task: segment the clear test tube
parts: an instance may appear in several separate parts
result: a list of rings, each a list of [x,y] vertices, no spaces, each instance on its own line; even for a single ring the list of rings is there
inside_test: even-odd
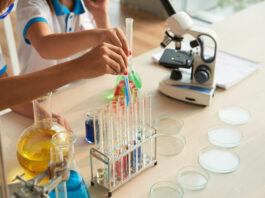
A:
[[[145,140],[152,135],[152,131],[150,127],[152,126],[152,103],[151,96],[149,95],[145,96],[140,92],[138,93],[139,107],[139,117],[141,136],[140,140]],[[156,143],[152,140],[145,142],[142,148],[142,162],[143,166],[146,166],[151,160],[154,156],[154,143]]]
[[[131,102],[129,107],[129,131],[130,147],[131,149],[135,147],[137,142],[136,143],[137,131],[137,121],[134,120],[138,117],[135,114],[135,101],[133,96],[131,96]],[[138,163],[137,158],[137,152],[135,148],[131,153],[130,155],[131,165],[131,172],[133,175],[136,171],[137,163]]]
[[[134,100],[134,126],[135,124],[134,131],[136,145],[141,143],[143,139],[142,136],[142,130],[140,126],[140,122],[139,117],[141,117],[139,113],[140,113],[140,101],[137,95],[137,90],[135,90],[134,92],[133,90]],[[141,169],[143,165],[142,156],[142,146],[141,146],[136,149],[136,166],[139,171]]]
[[[121,159],[117,160],[117,159],[121,154],[122,153],[121,149],[122,145],[121,147],[122,142],[120,136],[120,131],[119,112],[119,101],[114,101],[110,102],[110,109],[112,117],[113,134],[114,152],[114,156],[115,164],[113,165],[114,167],[114,171],[113,171],[115,179],[115,184],[117,184],[117,182],[120,182],[122,177],[122,170]]]
[[[145,104],[145,101],[144,94],[140,92],[138,92],[138,106],[139,104],[138,110],[139,108],[138,116],[139,132],[140,134],[139,135],[141,140],[145,139],[144,130],[146,122],[145,119],[145,111],[146,113],[145,108],[146,108]]]
[[[111,157],[110,141],[109,130],[109,115],[106,115],[110,113],[109,112],[108,105],[104,105],[106,106],[102,107],[102,128],[103,138],[102,136],[103,142],[103,153],[108,156]],[[103,172],[104,172],[104,176],[106,182],[105,183],[106,185],[110,187],[111,185],[111,164],[108,164],[105,170],[105,171],[102,171],[102,169],[99,169],[98,175],[99,175],[101,180],[102,180],[102,176]]]
[[[104,140],[104,126],[105,128],[104,121],[104,117],[105,109],[106,108],[102,107],[98,109],[97,109],[91,114],[93,119],[93,125],[95,136],[94,134],[95,140],[95,148],[99,150],[100,152],[104,153],[105,151],[104,145],[105,147]],[[97,182],[101,184],[103,184],[106,178],[106,165],[101,162],[97,160],[94,160],[96,169]]]
[[[118,98],[119,106],[119,116],[120,128],[120,132],[122,144],[121,150],[123,155],[127,151],[129,147],[128,146],[127,129],[127,114],[126,110],[127,106],[125,102],[125,98],[122,96]],[[122,180],[127,178],[129,171],[129,160],[128,162],[129,157],[130,156],[126,155],[122,158]]]
[[[114,135],[114,119],[115,111],[113,108],[112,103],[111,103],[107,105],[106,119],[107,123],[107,133],[109,142],[108,147],[109,145],[108,152],[111,160],[110,165],[111,175],[110,173],[111,179],[111,184],[114,188],[116,184],[116,180],[115,175],[116,177],[115,168],[115,152]]]
[[[127,150],[130,150],[132,146],[131,144],[131,140],[130,123],[131,123],[130,116],[130,105],[124,105],[125,111],[124,122],[125,120],[125,132],[127,140],[126,139],[127,143]],[[131,174],[131,167],[132,161],[131,154],[128,154],[127,159],[128,175],[130,178]]]

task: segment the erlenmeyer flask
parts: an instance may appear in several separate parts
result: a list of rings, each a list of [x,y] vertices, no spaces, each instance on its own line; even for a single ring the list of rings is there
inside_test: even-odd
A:
[[[17,148],[17,157],[19,162],[21,166],[28,170],[32,173],[38,173],[43,171],[47,169],[50,158],[50,149],[52,145],[51,137],[57,132],[65,131],[65,128],[64,128],[52,120],[51,111],[51,93],[49,93],[33,101],[34,119],[34,124],[24,130],[18,141]]]
[[[127,71],[128,69],[128,75],[130,91],[132,94],[132,89],[137,88],[137,90],[141,88],[142,86],[142,84],[141,79],[139,75],[135,70],[133,66],[132,48],[133,32],[133,19],[131,18],[127,18],[125,19],[126,25],[126,37],[128,42],[130,53],[128,57],[128,66]],[[115,83],[115,87],[114,96],[116,98],[120,96],[125,96],[125,88],[124,75],[119,75],[116,79]]]
[[[74,156],[74,144],[76,140],[76,136],[72,133],[66,131],[64,132],[60,132],[53,135],[52,139],[52,143],[53,143],[55,147],[59,147],[63,152],[64,158],[68,161],[70,173],[70,177],[66,183],[67,193],[67,197],[70,198],[80,198],[78,197],[86,198],[90,198],[90,196],[88,190],[84,181],[81,175]],[[50,198],[55,198],[55,191],[53,191],[49,194]]]

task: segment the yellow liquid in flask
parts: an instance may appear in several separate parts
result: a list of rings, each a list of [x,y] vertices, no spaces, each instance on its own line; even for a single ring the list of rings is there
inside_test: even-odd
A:
[[[21,166],[26,169],[34,173],[38,173],[46,170],[50,161],[50,149],[53,145],[51,140],[52,136],[57,132],[55,130],[47,129],[37,129],[39,130],[34,130],[30,131],[26,134],[23,135],[20,140],[17,147],[17,158]]]

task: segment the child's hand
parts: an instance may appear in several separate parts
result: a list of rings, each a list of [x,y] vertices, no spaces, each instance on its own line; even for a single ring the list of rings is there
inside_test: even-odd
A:
[[[100,13],[104,12],[106,13],[108,9],[108,0],[84,0],[84,3],[87,9],[94,15],[96,13],[100,14]]]
[[[65,128],[67,130],[71,132],[72,132],[72,130],[69,123],[68,122],[65,118],[61,116],[54,113],[52,114],[52,118],[54,118],[58,124],[59,124]]]
[[[104,42],[109,43],[118,47],[121,47],[126,55],[128,56],[129,54],[128,44],[126,38],[126,37],[122,31],[118,28],[115,28],[111,29],[99,29],[99,43],[103,43]]]
[[[95,77],[106,74],[112,74],[116,75],[118,74],[122,74],[126,71],[126,67],[128,63],[127,61],[127,57],[122,49],[122,48],[106,43],[102,43],[78,59],[76,59],[76,65],[81,66],[80,74],[76,74],[82,76],[82,78],[88,78]]]

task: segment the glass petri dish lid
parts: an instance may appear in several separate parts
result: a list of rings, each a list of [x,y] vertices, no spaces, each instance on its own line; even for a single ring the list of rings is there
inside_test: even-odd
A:
[[[182,129],[184,125],[184,122],[181,120],[173,116],[162,116],[158,118],[154,121],[154,128],[156,128],[158,132],[159,133],[169,135],[174,135],[179,133]]]
[[[208,129],[207,135],[208,133],[208,139],[210,143],[216,146],[224,148],[232,148],[240,145],[242,141],[243,137],[243,134],[241,130],[235,127],[225,126],[218,126],[209,130]]]
[[[177,174],[177,180],[179,184],[182,188],[186,190],[195,191],[203,189],[207,186],[209,178],[209,173],[200,167],[198,166],[188,166],[179,170]]]
[[[173,156],[178,154],[182,152],[185,146],[185,139],[184,137],[180,135],[176,136],[164,135],[161,135],[157,136],[157,150],[158,154],[166,156]]]
[[[221,108],[223,109],[219,110],[218,115],[221,121],[222,121],[228,124],[233,125],[241,125],[245,124],[249,121],[250,117],[250,113],[247,110],[240,107],[234,106],[228,106],[230,107]]]
[[[222,149],[220,149],[212,147],[209,147],[202,149],[199,154],[199,162],[202,167],[206,170],[215,173],[222,174],[229,173],[233,172],[238,169],[240,162],[239,156],[235,153],[235,152]]]
[[[183,198],[184,194],[184,192],[182,188],[176,183],[168,181],[161,181],[152,185],[150,191],[150,198]]]

